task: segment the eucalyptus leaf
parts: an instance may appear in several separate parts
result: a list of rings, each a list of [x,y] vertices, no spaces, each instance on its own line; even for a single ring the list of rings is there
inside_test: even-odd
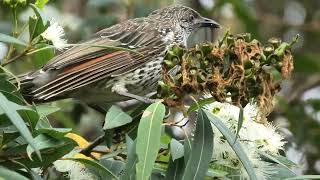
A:
[[[221,133],[226,139],[229,144],[235,152],[239,158],[247,172],[251,180],[257,180],[257,176],[255,173],[254,168],[248,157],[238,141],[239,140],[234,140],[236,139],[235,136],[221,120],[216,116],[210,112],[206,110],[204,110],[204,111],[206,115],[209,119]]]
[[[320,179],[320,175],[302,175],[298,176],[284,179],[287,180],[301,180],[304,179],[302,180],[312,179],[310,180]]]
[[[199,109],[197,119],[195,134],[192,146],[190,157],[186,166],[182,179],[186,180],[203,179],[204,179],[205,176],[209,166],[209,163],[211,160],[213,152],[213,132],[211,124],[208,118],[202,109]]]
[[[72,129],[70,128],[40,128],[42,129],[37,129],[37,131],[36,132],[40,134],[45,134],[54,138],[58,138],[56,139],[62,138],[68,133],[72,131]]]
[[[50,1],[48,0],[37,0],[35,3],[36,6],[41,9]]]
[[[34,46],[38,50],[35,50],[36,52],[32,54],[33,56],[32,60],[36,68],[39,69],[43,67],[46,63],[54,57],[55,53],[54,49],[52,48],[53,46],[44,43],[40,43]]]
[[[237,128],[235,142],[237,140],[238,136],[243,124],[244,118],[244,111],[243,107],[240,107],[239,115]]]
[[[2,166],[0,166],[0,179],[7,180],[7,179],[22,180],[27,180],[29,179],[24,176],[14,171],[8,169]]]
[[[15,109],[11,109],[14,107],[9,106],[12,104],[7,99],[1,92],[0,94],[0,109],[2,109],[9,118],[14,126],[17,128],[20,133],[25,139],[37,154],[40,159],[41,159],[41,156],[39,150],[38,150],[33,137],[32,136],[28,128],[23,120],[20,116]]]
[[[47,116],[60,110],[60,108],[55,106],[50,105],[46,105],[42,104],[41,105],[37,105],[36,108],[37,113],[40,115],[40,118],[43,118]]]
[[[65,142],[52,137],[46,135],[40,134],[35,139],[35,144],[37,148],[37,149],[42,150],[50,148],[52,148],[63,145],[64,143]],[[26,151],[30,159],[32,159],[32,156],[31,156],[34,151],[34,148],[33,150],[29,144]]]
[[[202,99],[198,101],[190,106],[187,112],[190,113],[197,110],[202,107],[208,104],[210,104],[216,101],[215,100],[213,97],[211,98]]]
[[[137,162],[137,156],[135,152],[136,148],[136,142],[131,139],[128,135],[126,135],[127,153],[127,162],[125,168],[124,174],[121,177],[122,180],[134,180],[135,178],[136,171],[135,170],[135,166]]]
[[[167,170],[166,177],[165,179],[168,180],[180,180],[182,178],[185,166],[184,159],[185,158],[180,158],[175,160],[174,162],[172,159],[173,158],[170,158],[169,163]]]
[[[122,126],[131,122],[132,122],[132,118],[129,115],[122,111],[122,109],[116,106],[112,106],[109,110],[106,115],[105,121],[103,129],[111,129]]]
[[[0,33],[0,42],[2,42],[14,44],[25,46],[27,46],[27,43],[24,42],[18,39],[8,35]]]
[[[155,161],[160,147],[161,129],[162,122],[165,115],[165,107],[160,101],[149,106],[144,112],[140,121],[138,129],[137,142],[136,149],[136,153],[138,157],[138,162],[136,166],[137,176],[136,174],[136,179],[143,180],[147,180],[150,178]]]
[[[30,4],[30,6],[33,10],[38,18],[41,18],[43,24],[45,28],[47,28],[49,24],[49,20],[47,16],[43,13],[43,11],[39,9],[36,5],[32,4]]]
[[[119,179],[112,171],[95,161],[93,160],[86,159],[80,158],[65,158],[66,160],[70,160],[74,161],[79,162],[90,168],[92,168],[98,171],[101,177],[103,177],[105,179]]]
[[[180,158],[183,157],[184,153],[184,147],[180,142],[173,138],[172,139],[170,143],[170,150],[171,156],[173,161],[175,161],[175,160]]]
[[[120,176],[122,171],[123,171],[125,167],[125,163],[121,161],[117,160],[107,159],[100,159],[100,164],[107,168],[108,169],[114,174],[117,176]]]

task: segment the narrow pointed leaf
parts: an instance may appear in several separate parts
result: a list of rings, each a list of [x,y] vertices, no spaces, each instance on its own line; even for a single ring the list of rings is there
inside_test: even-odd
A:
[[[135,152],[136,152],[136,142],[131,139],[128,135],[126,135],[126,139],[127,149],[128,156],[127,159],[128,159],[125,167],[125,171],[123,175],[121,177],[122,180],[134,180],[135,178],[135,174],[136,174],[135,170],[135,166],[137,162],[137,156]]]
[[[172,158],[173,161],[175,161],[175,160],[180,158],[183,157],[184,153],[184,147],[180,142],[173,138],[170,143],[170,151]]]
[[[190,158],[191,151],[192,147],[191,140],[189,137],[186,137],[185,141],[184,139],[184,160],[185,166],[186,166]]]
[[[170,157],[169,164],[167,169],[166,178],[164,179],[169,180],[180,180],[182,178],[185,166],[184,162],[184,158],[183,157],[178,159],[177,158],[174,162]]]
[[[209,119],[215,126],[223,135],[226,139],[229,144],[233,149],[239,158],[247,172],[251,180],[257,180],[257,177],[254,170],[253,166],[245,152],[238,141],[239,140],[235,140],[235,136],[221,120],[210,112],[206,110],[204,110],[204,111],[206,115]]]
[[[0,166],[0,179],[8,179],[23,180],[28,180],[28,178],[26,178],[26,177],[22,175],[17,173],[18,172],[12,171],[2,166]]]
[[[310,180],[320,179],[320,175],[302,175],[298,176],[290,178],[284,179],[287,180],[301,180],[304,179],[302,180],[312,179]]]
[[[122,126],[131,122],[132,122],[132,117],[129,116],[129,115],[122,111],[122,109],[116,106],[112,106],[108,111],[106,115],[105,121],[103,129],[111,129]]]
[[[46,4],[50,1],[48,0],[37,0],[35,4],[38,8],[42,9],[45,5]]]
[[[209,166],[209,163],[211,160],[213,152],[213,132],[211,124],[208,118],[205,114],[201,108],[198,112],[196,128],[190,156],[190,159],[189,159],[183,176],[182,179],[187,180],[191,180],[204,179],[205,176]]]
[[[41,159],[41,157],[40,153],[35,144],[34,138],[32,137],[31,133],[23,120],[20,116],[15,110],[11,108],[10,103],[5,96],[1,93],[0,94],[0,109],[2,109],[9,118],[12,123],[17,129],[20,133],[23,138],[24,136],[24,138],[37,154],[40,159]]]
[[[239,115],[237,128],[235,142],[237,140],[238,136],[243,124],[243,119],[244,121],[243,117],[244,119],[244,111],[243,107],[240,107]]]
[[[8,35],[0,33],[0,42],[2,42],[16,44],[24,46],[28,46],[26,45],[28,44],[18,39]]]
[[[144,112],[140,121],[138,128],[137,140],[136,151],[138,158],[138,162],[136,166],[137,176],[136,174],[136,179],[143,180],[147,180],[150,178],[155,161],[160,147],[161,129],[162,122],[165,115],[165,107],[160,101],[149,106]]]
[[[112,171],[93,160],[86,159],[80,158],[66,158],[66,160],[70,160],[74,161],[79,162],[90,168],[92,168],[98,171],[101,176],[105,179],[119,179]]]
[[[198,101],[198,102],[195,103],[190,106],[187,112],[190,113],[197,110],[202,107],[208,104],[210,104],[216,101],[215,100],[214,98],[206,98],[208,99],[203,99]]]

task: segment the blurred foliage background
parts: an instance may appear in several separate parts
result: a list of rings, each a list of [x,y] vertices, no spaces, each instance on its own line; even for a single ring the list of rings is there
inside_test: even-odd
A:
[[[276,123],[289,141],[286,153],[291,159],[303,167],[302,171],[297,173],[310,174],[320,174],[320,168],[320,50],[320,0],[214,0],[178,0],[174,2],[170,0],[70,0],[66,1],[60,0],[51,0],[44,9],[45,13],[54,20],[59,22],[65,29],[69,43],[74,43],[87,38],[95,32],[125,19],[144,16],[154,10],[174,3],[178,3],[193,7],[203,15],[219,22],[224,27],[215,33],[205,29],[193,35],[189,43],[191,47],[195,42],[212,41],[220,37],[229,29],[232,33],[247,32],[264,43],[269,37],[279,37],[286,41],[290,41],[294,35],[300,34],[301,38],[294,48],[295,64],[294,74],[290,81],[284,83],[282,91],[277,99],[274,112],[270,115],[269,120]],[[51,123],[57,127],[69,127],[88,138],[93,139],[102,132],[101,128],[104,117],[80,102],[68,100],[53,103],[63,109],[50,117]],[[7,8],[0,1],[0,33],[9,34],[12,30],[12,16]],[[21,58],[24,63],[11,64],[10,69],[16,73],[26,72],[36,68],[31,62],[32,57]],[[29,14],[33,13],[31,9],[26,7],[20,7],[19,21],[26,22]],[[0,60],[3,59],[8,49],[4,44],[0,42]]]

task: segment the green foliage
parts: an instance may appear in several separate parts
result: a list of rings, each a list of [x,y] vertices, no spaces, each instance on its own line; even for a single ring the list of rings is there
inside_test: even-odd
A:
[[[47,173],[49,177],[57,169],[55,163],[59,160],[69,160],[82,165],[97,177],[101,179],[119,179],[123,180],[144,179],[166,179],[170,180],[191,179],[231,179],[240,173],[234,169],[217,164],[212,156],[217,149],[213,144],[213,127],[220,131],[233,149],[243,165],[251,179],[257,179],[255,169],[237,138],[244,122],[243,109],[241,108],[238,121],[238,126],[235,134],[218,118],[205,109],[206,105],[216,102],[215,98],[199,100],[186,109],[186,113],[192,121],[191,114],[196,114],[196,127],[193,127],[194,136],[179,140],[169,135],[165,129],[172,127],[183,129],[183,127],[167,122],[165,115],[165,105],[159,102],[146,107],[146,105],[137,106],[124,110],[116,106],[111,106],[106,114],[104,126],[99,132],[103,133],[103,138],[91,143],[78,134],[78,130],[75,125],[82,115],[75,107],[71,108],[75,111],[68,112],[69,104],[59,107],[54,104],[28,104],[20,93],[18,85],[11,79],[16,79],[10,71],[15,68],[5,66],[20,59],[29,59],[33,67],[40,68],[56,55],[54,48],[49,42],[43,39],[41,35],[50,25],[49,19],[42,10],[49,0],[37,0],[34,5],[29,4],[35,14],[28,19],[24,29],[14,25],[12,35],[0,34],[0,41],[11,46],[5,59],[1,62],[0,77],[0,179],[43,179],[48,178],[43,174]],[[290,168],[298,166],[283,156],[260,152],[259,157],[271,163],[275,166],[277,172],[269,179],[315,179],[320,177],[315,175],[296,176]],[[243,22],[246,29],[256,37],[260,37],[258,23],[249,10],[244,1],[227,0],[218,2],[216,8],[220,8],[227,3],[233,4],[236,15]],[[296,61],[297,71],[305,73],[317,73],[320,67],[312,54],[301,54],[297,57],[306,61]],[[152,9],[150,5],[147,9],[143,6],[131,5],[129,0],[126,5],[128,9],[128,18],[136,14],[145,15]],[[105,12],[104,6],[122,6],[122,2],[113,0],[106,1],[94,0],[87,3]],[[309,114],[292,113],[290,105],[283,103],[284,111],[291,119],[301,120]],[[97,18],[108,24],[114,23],[118,19],[112,16],[100,16],[93,20],[88,20],[89,23],[97,23]],[[17,6],[24,5],[27,1],[4,0],[16,14]],[[319,100],[310,100],[306,102],[318,113],[320,105]],[[91,46],[123,50],[136,53],[127,49],[101,45],[79,44],[83,46]],[[46,173],[39,174],[32,168],[41,168]],[[279,47],[276,53],[281,53],[287,47]],[[300,129],[298,121],[293,124],[294,129]],[[58,178],[62,178],[64,172],[54,174]],[[25,39],[21,38],[22,32],[29,37]],[[13,15],[12,21],[17,22],[17,16]],[[147,1],[137,1],[137,4],[142,4]],[[313,123],[309,123],[313,128],[318,127]],[[209,50],[202,49],[202,55]],[[304,107],[299,106],[298,110],[302,111]],[[312,140],[318,142],[318,137]],[[22,63],[16,64],[20,68]],[[299,133],[313,133],[303,131]],[[90,148],[97,142],[97,146]],[[70,169],[75,170],[75,166]]]
[[[137,179],[146,180],[150,177],[155,160],[156,160],[160,145],[161,127],[162,121],[165,115],[165,108],[163,104],[159,103],[156,103],[149,106],[144,112],[140,121],[138,129],[137,142],[136,147],[136,151],[138,158],[138,162],[136,167],[137,175]]]

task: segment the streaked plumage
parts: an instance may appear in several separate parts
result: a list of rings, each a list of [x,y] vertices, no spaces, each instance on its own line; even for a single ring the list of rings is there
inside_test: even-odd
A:
[[[93,44],[96,46],[76,46],[55,57],[40,70],[21,76],[22,90],[23,94],[31,100],[37,102],[43,102],[66,98],[76,98],[89,103],[121,101],[132,98],[140,99],[139,97],[144,96],[149,93],[155,91],[158,82],[161,78],[161,65],[165,52],[171,45],[176,44],[186,45],[187,38],[193,31],[202,26],[218,27],[218,24],[212,20],[201,17],[198,13],[190,8],[181,6],[173,6],[155,11],[147,17],[133,19],[125,21],[100,31],[83,44]],[[100,45],[127,48],[133,51],[128,51],[120,49],[96,47]]]

